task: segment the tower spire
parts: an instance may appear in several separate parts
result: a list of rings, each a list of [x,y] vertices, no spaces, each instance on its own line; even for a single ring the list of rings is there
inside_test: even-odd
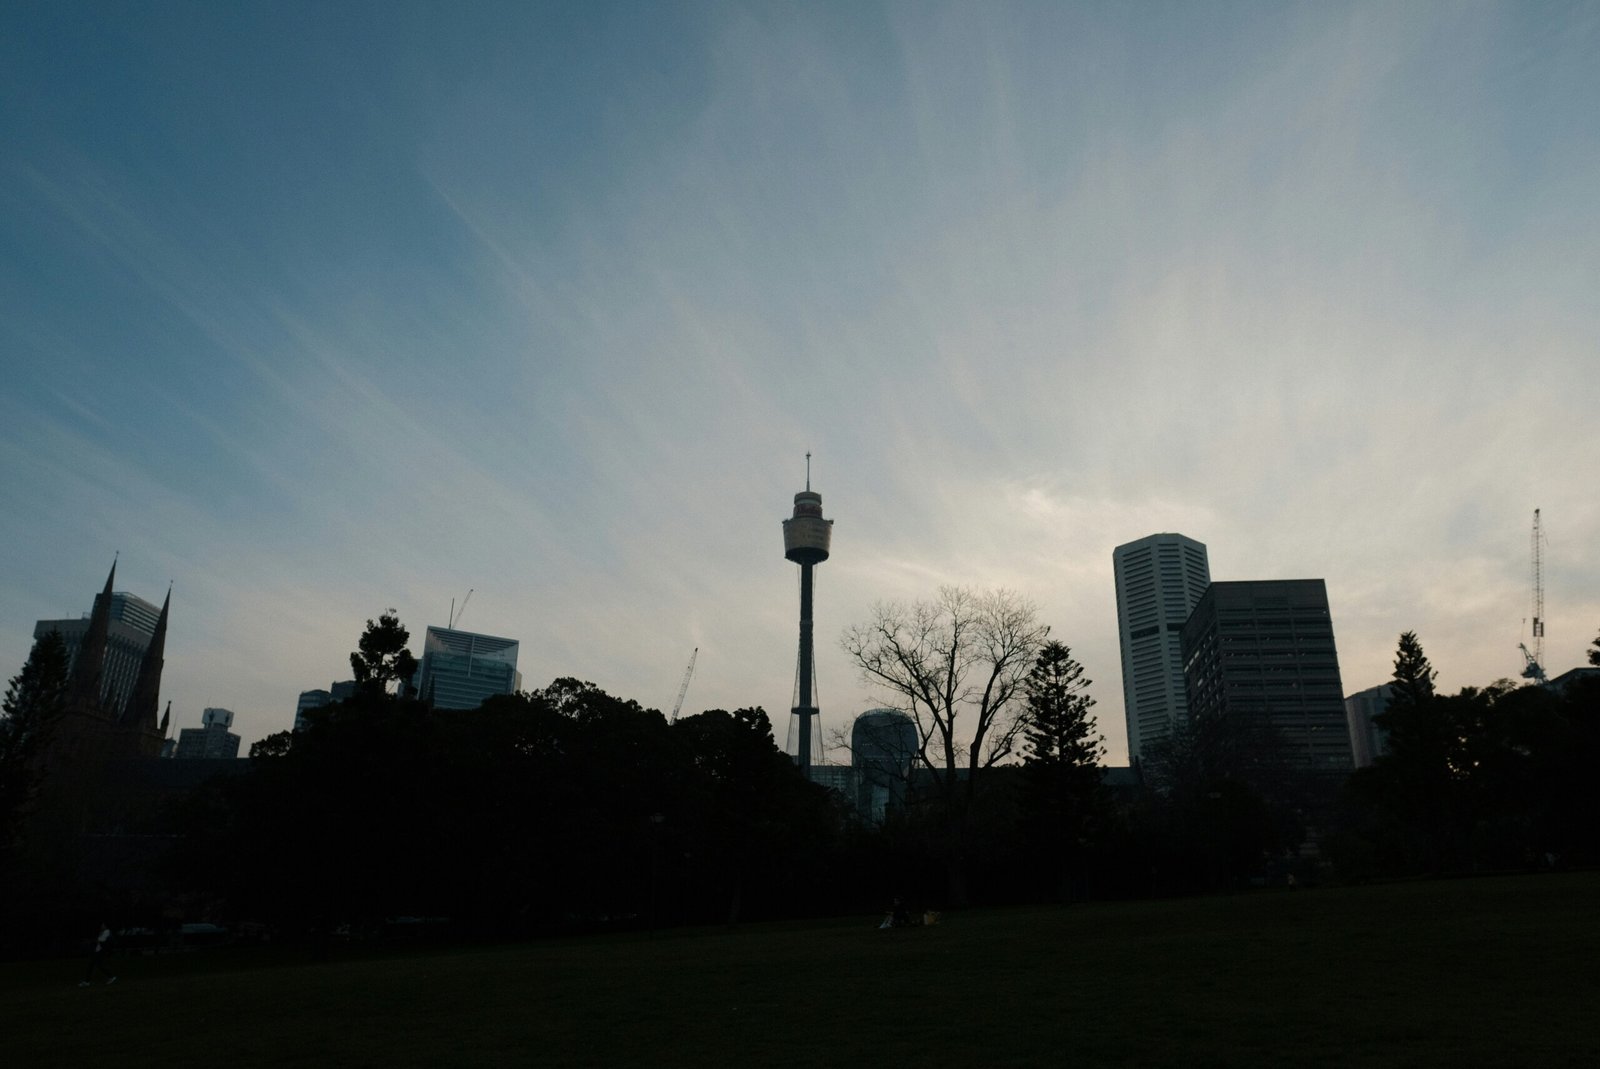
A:
[[[164,642],[167,629],[171,594],[170,584],[152,636],[144,655],[136,682],[120,721],[123,726],[153,735],[159,733],[158,715],[160,682],[164,659]]]
[[[78,709],[101,711],[104,661],[108,641],[109,619],[117,560],[115,556],[103,590],[95,599],[91,613],[89,626],[79,646],[68,689],[68,704]]]

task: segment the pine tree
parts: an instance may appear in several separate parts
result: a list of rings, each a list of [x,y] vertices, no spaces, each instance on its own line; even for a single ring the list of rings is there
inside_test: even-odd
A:
[[[1588,659],[1591,665],[1600,667],[1600,636],[1597,636],[1595,640],[1591,644],[1593,648],[1588,651]]]
[[[1437,674],[1429,662],[1415,633],[1408,630],[1400,635],[1394,665],[1390,706],[1401,704],[1420,707],[1434,696],[1434,684]]]
[[[1075,767],[1084,765],[1095,766],[1104,752],[1103,737],[1094,734],[1095,721],[1088,711],[1096,702],[1086,691],[1093,681],[1083,678],[1083,667],[1072,658],[1069,647],[1057,641],[1049,641],[1041,650],[1024,684],[1028,712],[1025,730],[1025,764]]]
[[[1099,762],[1106,751],[1089,709],[1096,703],[1086,690],[1092,681],[1083,677],[1083,668],[1072,657],[1067,645],[1053,641],[1046,643],[1024,683],[1027,705],[1024,760],[1024,799],[1029,827],[1053,860],[1061,866],[1056,876],[1064,882],[1073,857],[1080,852],[1091,822],[1103,775]]]
[[[0,719],[0,843],[7,841],[13,824],[26,810],[36,791],[38,775],[37,762],[50,732],[64,708],[68,678],[69,657],[65,642],[58,632],[52,631],[37,640],[21,672],[10,680],[3,702],[3,715]]]

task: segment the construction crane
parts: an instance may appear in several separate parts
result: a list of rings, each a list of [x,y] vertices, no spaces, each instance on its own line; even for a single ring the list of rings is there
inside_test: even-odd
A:
[[[1525,643],[1519,643],[1519,648],[1524,656],[1526,665],[1522,672],[1522,676],[1530,679],[1539,686],[1548,686],[1548,681],[1544,669]]]
[[[449,628],[454,629],[464,611],[473,591],[472,587],[469,590],[461,602],[459,613],[456,608],[454,599],[452,599],[452,604],[450,617]]]
[[[1522,676],[1542,686],[1548,682],[1544,666],[1545,607],[1542,574],[1542,540],[1541,510],[1536,508],[1533,514],[1531,541],[1532,579],[1532,619],[1531,638],[1534,646],[1531,651],[1525,643],[1518,643],[1526,661]]]
[[[670,722],[675,722],[678,718],[695,666],[699,647],[695,647],[687,666],[670,718]]]

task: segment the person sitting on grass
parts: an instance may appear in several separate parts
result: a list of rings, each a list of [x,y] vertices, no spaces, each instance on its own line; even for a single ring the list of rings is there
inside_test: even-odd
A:
[[[897,896],[893,901],[890,911],[880,925],[880,929],[894,928],[914,926],[914,923],[902,899]]]

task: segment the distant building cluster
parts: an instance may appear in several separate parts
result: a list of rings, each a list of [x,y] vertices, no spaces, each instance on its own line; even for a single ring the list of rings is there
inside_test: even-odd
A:
[[[410,692],[435,709],[476,709],[492,696],[516,693],[523,685],[517,666],[519,644],[517,640],[445,627],[427,626],[416,674],[410,682]],[[355,680],[334,682],[326,689],[302,690],[297,700],[293,731],[304,731],[311,711],[348,700],[358,692]]]
[[[1141,760],[1183,725],[1219,717],[1266,725],[1286,761],[1306,770],[1332,772],[1366,766],[1387,750],[1387,735],[1377,721],[1391,698],[1387,683],[1345,696],[1324,579],[1212,580],[1206,545],[1179,533],[1152,534],[1116,547],[1112,555],[1128,748],[1134,778]],[[205,707],[200,725],[171,732],[171,704],[157,717],[170,594],[161,606],[114,587],[115,564],[103,590],[82,617],[37,621],[34,637],[60,633],[68,652],[71,688],[60,746],[92,749],[100,760],[157,756],[183,760],[232,761],[240,754],[232,710]],[[830,557],[832,520],[822,515],[821,495],[810,487],[809,456],[806,489],[794,495],[794,513],[783,522],[786,558],[800,566],[799,649],[789,748],[803,774],[847,798],[864,822],[878,824],[907,801],[907,790],[915,783],[920,739],[916,723],[900,709],[871,709],[856,718],[850,731],[848,766],[822,763],[819,709],[814,696],[813,569]],[[471,710],[493,697],[521,690],[517,639],[428,625],[410,693],[435,709]],[[299,692],[292,729],[304,731],[316,710],[352,699],[359,689],[353,679]],[[1580,667],[1547,682],[1556,689],[1600,670]]]
[[[1326,588],[1323,579],[1211,581],[1206,546],[1178,533],[1158,533],[1114,548],[1113,554],[1129,756],[1135,764],[1183,723],[1222,716],[1269,727],[1285,762],[1310,771],[1347,771],[1370,758],[1382,745],[1370,718],[1383,707],[1365,699],[1355,710],[1344,697]]]
[[[298,698],[293,726],[293,732],[301,732],[308,726],[307,715],[310,711],[347,700],[355,696],[357,686],[354,679],[332,683],[328,689],[314,689],[301,692]]]

